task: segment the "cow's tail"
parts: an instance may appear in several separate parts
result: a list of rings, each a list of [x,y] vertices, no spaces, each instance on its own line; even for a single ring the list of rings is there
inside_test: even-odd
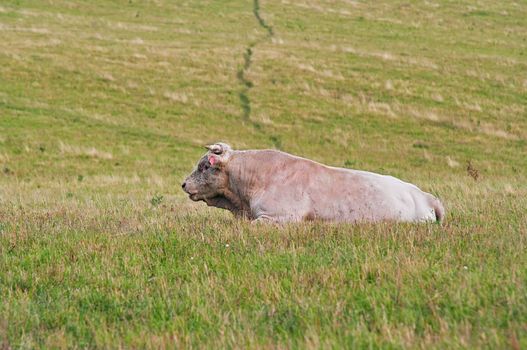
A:
[[[437,222],[440,223],[444,220],[445,212],[444,206],[442,204],[440,200],[434,197],[433,197],[431,201],[431,204],[434,210]]]

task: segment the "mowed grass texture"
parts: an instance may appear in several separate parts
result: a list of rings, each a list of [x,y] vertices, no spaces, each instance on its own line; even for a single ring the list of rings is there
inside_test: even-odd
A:
[[[520,1],[439,2],[269,1],[88,1],[7,1],[0,2],[0,348],[413,348],[527,348],[527,4]],[[368,170],[397,176],[441,197],[448,212],[444,225],[381,224],[341,225],[318,223],[277,226],[254,225],[234,219],[229,213],[187,200],[179,185],[204,150],[202,145],[221,140],[237,148],[277,148],[331,165]]]

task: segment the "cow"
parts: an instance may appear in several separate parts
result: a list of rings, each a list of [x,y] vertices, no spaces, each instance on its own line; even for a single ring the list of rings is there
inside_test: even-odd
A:
[[[317,220],[348,223],[389,221],[402,222],[441,222],[445,214],[443,206],[437,198],[413,185],[393,177],[365,171],[333,167],[277,150],[234,150],[226,143],[216,143],[207,147],[207,152],[199,161],[196,168],[182,183],[182,187],[192,201],[204,201],[207,205],[229,210],[236,216],[250,219],[256,222],[272,222],[279,223]]]

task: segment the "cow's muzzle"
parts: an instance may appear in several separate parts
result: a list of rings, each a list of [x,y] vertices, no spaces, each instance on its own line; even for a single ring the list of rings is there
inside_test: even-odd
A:
[[[199,200],[197,198],[198,194],[197,191],[193,191],[189,190],[188,186],[187,185],[187,181],[183,182],[181,186],[184,191],[184,192],[188,194],[190,199],[194,201],[195,201]]]

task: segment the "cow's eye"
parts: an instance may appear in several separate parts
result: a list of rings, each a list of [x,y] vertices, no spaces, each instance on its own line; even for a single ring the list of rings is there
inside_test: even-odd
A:
[[[209,164],[205,164],[204,166],[204,170],[208,170],[210,167],[210,165]]]

